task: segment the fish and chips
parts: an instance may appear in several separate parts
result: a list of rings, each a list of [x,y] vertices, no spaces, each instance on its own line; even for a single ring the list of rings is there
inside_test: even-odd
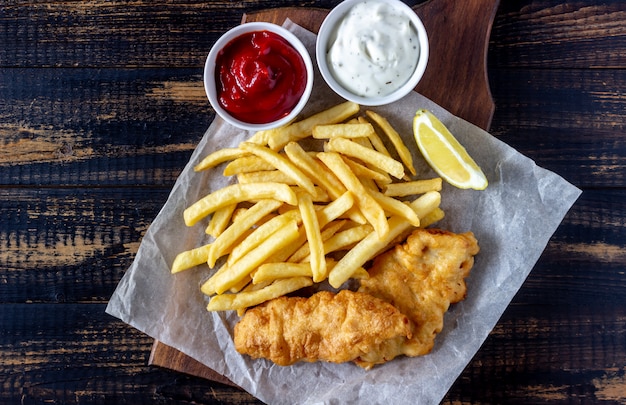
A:
[[[175,259],[171,271],[175,273],[206,264],[211,271],[199,290],[209,298],[207,311],[236,311],[242,317],[234,330],[235,347],[240,353],[286,365],[301,361],[352,362],[367,369],[401,355],[416,356],[428,353],[442,327],[444,315],[450,305],[464,299],[466,292],[465,282],[480,247],[471,232],[460,234],[425,228],[442,219],[445,214],[441,207],[442,178],[417,179],[410,150],[386,118],[369,110],[359,117],[360,105],[346,102],[277,129],[258,132],[237,146],[212,152],[193,168],[197,171],[208,170],[224,164],[224,176],[232,176],[232,184],[211,192],[186,208],[182,217],[189,227],[205,222],[208,243],[180,253]]]

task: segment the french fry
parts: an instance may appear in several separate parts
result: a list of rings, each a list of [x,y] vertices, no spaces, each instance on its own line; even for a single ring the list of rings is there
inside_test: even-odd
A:
[[[305,242],[287,259],[287,262],[300,262],[306,258],[310,256],[310,247],[309,242]],[[330,238],[343,227],[345,221],[335,221],[331,223],[321,231],[321,241],[324,242]]]
[[[385,172],[373,170],[349,158],[344,156],[343,158],[346,163],[358,178],[365,178],[373,180],[378,184],[382,184],[385,185],[391,183],[391,179]]]
[[[353,195],[350,191],[346,191],[346,192],[336,199],[325,206],[321,211],[317,212],[318,220],[321,227],[324,227],[325,225],[338,218],[342,215],[350,210],[353,206],[355,201]]]
[[[346,188],[341,182],[325,165],[305,151],[297,142],[291,142],[285,146],[285,152],[294,164],[298,167],[317,184],[326,190],[331,199],[337,199],[346,192]],[[351,210],[348,215],[354,221],[362,224],[366,222],[362,214],[356,210]]]
[[[187,226],[192,226],[205,217],[217,210],[223,207],[245,201],[252,201],[264,199],[275,199],[293,205],[297,205],[297,197],[291,188],[287,185],[279,183],[257,183],[255,184],[233,184],[213,192],[199,200],[184,210],[183,216]]]
[[[324,245],[322,239],[319,222],[312,201],[311,196],[305,193],[298,193],[298,203],[303,224],[307,238],[310,250],[311,266],[314,282],[319,282],[324,279],[326,272],[326,264],[324,252]]]
[[[365,114],[371,119],[382,129],[394,146],[400,158],[411,174],[415,176],[416,172],[414,167],[411,153],[402,140],[400,136],[386,118],[369,109]]]
[[[196,165],[194,167],[194,171],[198,172],[204,170],[214,167],[224,162],[235,159],[248,154],[249,153],[245,152],[238,148],[223,148],[225,149],[220,149],[208,155],[204,158]]]
[[[291,210],[281,215],[275,216],[252,231],[249,235],[233,248],[227,259],[227,264],[231,265],[271,236],[274,233],[279,229],[283,227],[290,221],[296,221],[300,222],[301,218],[299,211],[295,210]]]
[[[441,202],[441,194],[436,191],[431,191],[424,194],[410,203],[411,208],[414,210],[419,218],[423,218],[425,217],[439,206]]]
[[[305,287],[312,285],[313,281],[308,277],[297,277],[293,278],[278,280],[268,286],[258,290],[247,292],[242,292],[235,294],[223,294],[212,297],[207,305],[207,311],[218,311],[237,310],[254,306],[270,300],[298,290]]]
[[[277,169],[292,179],[298,185],[313,195],[315,192],[313,183],[299,168],[286,158],[278,153],[266,147],[250,143],[244,143],[240,144],[240,148],[257,156],[261,157],[271,164]]]
[[[336,198],[345,192],[346,190],[342,184],[333,174],[320,168],[323,166],[311,156],[296,142],[291,142],[284,147],[284,149],[286,154],[291,161],[316,183],[327,190],[327,191],[332,198]]]
[[[416,227],[420,226],[420,219],[412,208],[408,205],[401,201],[385,195],[375,190],[371,190],[370,193],[372,196],[388,215],[395,215],[403,217],[412,225]]]
[[[209,267],[213,268],[218,258],[225,254],[232,245],[236,242],[254,225],[264,217],[282,205],[280,201],[268,199],[260,201],[240,215],[237,218],[211,245],[207,261]]]
[[[239,184],[261,183],[266,182],[273,182],[285,184],[290,185],[295,185],[297,184],[295,180],[281,171],[273,169],[275,170],[272,170],[241,173],[237,174],[237,180]]]
[[[220,295],[235,285],[248,275],[268,258],[298,237],[298,226],[296,221],[292,220],[273,234],[254,249],[230,266],[223,266],[229,269],[223,273],[218,271],[212,278],[216,293]]]
[[[237,206],[237,204],[231,204],[219,209],[215,211],[205,231],[205,233],[212,236],[216,239],[224,230],[228,225]]]
[[[375,130],[370,134],[369,139],[372,146],[375,149],[379,152],[391,157],[389,152],[384,143],[376,131]],[[359,123],[367,123],[371,125],[368,120],[364,117],[359,117]]]
[[[425,228],[441,220],[445,217],[445,213],[441,208],[437,207],[432,211],[421,219],[420,222],[420,226],[424,228]]]
[[[433,178],[431,179],[417,180],[408,182],[390,183],[385,186],[384,195],[392,197],[401,197],[413,195],[423,194],[430,191],[441,191],[442,187],[442,178]]]
[[[257,156],[252,155],[250,156],[245,156],[235,159],[228,163],[224,169],[223,174],[225,176],[229,176],[236,175],[242,173],[261,171],[272,170],[276,168],[272,165],[262,158]]]
[[[254,272],[252,282],[255,285],[286,278],[301,277],[307,277],[312,278],[312,272],[310,262],[303,263],[281,262],[271,262],[263,264]],[[336,263],[334,259],[326,258],[327,270],[330,270]]]
[[[343,122],[348,118],[358,113],[360,106],[352,102],[345,102],[320,112],[300,121],[295,122],[286,126],[279,128],[269,136],[267,142],[270,148],[274,150],[279,150],[292,141],[297,141],[312,135],[312,131],[315,126],[325,124],[333,124]]]
[[[312,133],[313,138],[318,139],[328,139],[336,137],[349,138],[369,137],[374,131],[373,126],[369,123],[356,123],[352,124],[348,123],[349,124],[335,124],[319,125],[313,128]]]
[[[356,158],[360,160],[384,171],[399,179],[404,178],[404,166],[398,161],[373,149],[365,147],[356,142],[343,138],[333,138],[327,143],[328,151],[334,152],[338,152],[344,155]]]
[[[383,238],[389,231],[389,226],[384,211],[368,192],[359,180],[350,169],[339,154],[334,152],[322,152],[317,155],[327,167],[328,166],[344,185],[349,190],[352,192],[362,213],[368,221],[374,228],[379,237]]]
[[[174,260],[171,269],[171,273],[173,274],[192,268],[201,264],[206,263],[208,256],[208,252],[211,245],[207,244],[190,250],[184,251],[178,254]]]
[[[338,232],[324,242],[324,253],[327,254],[348,248],[361,240],[374,231],[370,224],[365,225],[360,225]],[[308,261],[306,257],[303,261]]]
[[[273,262],[263,264],[256,270],[252,278],[253,285],[266,281],[279,280],[277,279],[296,277],[312,277],[313,276],[310,263]]]

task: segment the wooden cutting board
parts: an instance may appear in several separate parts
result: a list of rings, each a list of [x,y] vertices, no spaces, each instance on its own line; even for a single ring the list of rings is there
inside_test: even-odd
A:
[[[429,37],[430,55],[428,65],[423,77],[415,90],[456,115],[488,131],[495,108],[489,87],[486,62],[491,28],[500,0],[431,0],[413,7],[415,11],[422,20]],[[233,385],[228,379],[190,357],[156,340],[149,361],[150,365],[158,366],[223,383]],[[245,14],[241,22],[264,21],[282,24],[287,17],[297,24],[313,32],[317,32],[329,10],[291,7],[274,9]]]

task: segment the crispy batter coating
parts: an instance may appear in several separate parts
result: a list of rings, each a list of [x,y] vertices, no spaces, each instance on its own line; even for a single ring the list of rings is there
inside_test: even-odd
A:
[[[417,229],[408,237],[406,242],[379,256],[375,259],[369,272],[370,278],[362,280],[359,292],[370,294],[392,304],[411,319],[412,335],[384,341],[375,349],[357,359],[355,363],[366,368],[388,361],[399,355],[417,356],[429,353],[434,345],[435,336],[442,330],[444,314],[451,304],[464,300],[466,293],[465,279],[469,274],[474,262],[474,257],[479,251],[477,240],[471,232],[461,234],[435,229]]]
[[[234,339],[236,350],[243,354],[247,354],[254,358],[267,358],[279,365],[285,366],[300,361],[314,362],[318,360],[339,363],[354,360],[380,346],[384,341],[400,337],[404,339],[411,338],[409,319],[389,303],[367,294],[344,290],[336,294],[322,290],[308,298],[294,297],[279,297],[247,311],[235,328]]]

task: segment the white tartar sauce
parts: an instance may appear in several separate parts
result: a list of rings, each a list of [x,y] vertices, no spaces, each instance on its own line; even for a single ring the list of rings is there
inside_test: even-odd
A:
[[[340,84],[355,94],[364,97],[380,97],[388,95],[403,85],[410,78],[417,66],[420,49],[417,32],[410,20],[403,12],[386,3],[373,0],[365,0],[353,7],[343,18],[331,40],[327,54],[327,60],[331,73]]]

